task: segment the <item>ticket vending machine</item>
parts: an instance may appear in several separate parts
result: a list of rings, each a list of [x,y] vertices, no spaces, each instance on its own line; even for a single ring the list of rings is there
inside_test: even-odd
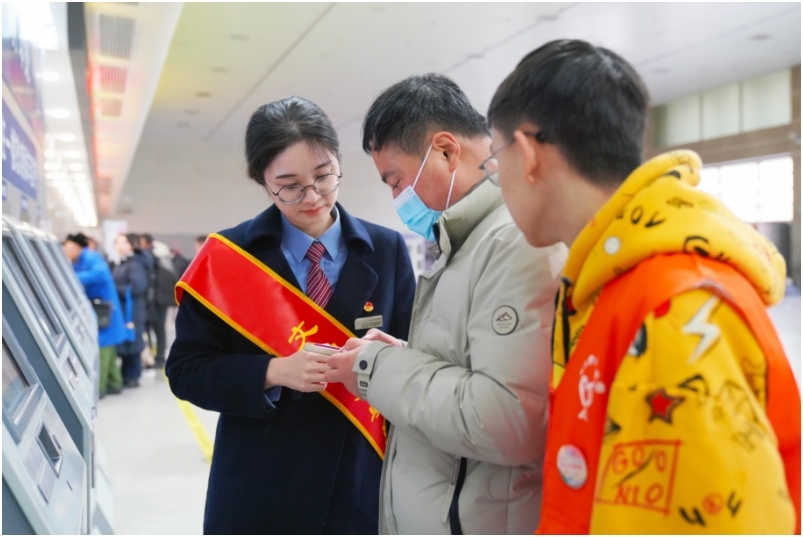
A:
[[[58,242],[54,236],[51,241],[44,241],[44,247],[50,255],[54,265],[59,272],[63,275],[69,289],[70,293],[80,305],[79,309],[92,334],[97,332],[97,318],[91,304],[87,298],[82,284],[78,279],[70,262],[64,254],[61,243]]]
[[[72,298],[73,304],[78,304],[79,316],[83,319],[88,333],[93,334],[92,343],[94,350],[98,349],[97,335],[98,331],[96,315],[73,268],[64,254],[61,246],[56,237],[39,229],[28,226],[31,237],[31,243],[36,254],[45,264],[46,271],[56,280],[60,277],[66,288],[65,294]],[[94,534],[113,534],[114,508],[114,498],[107,469],[108,465],[102,445],[95,437],[94,461],[90,511],[90,532]],[[97,366],[99,375],[99,362]]]
[[[2,238],[3,269],[2,274],[2,310],[41,384],[74,443],[83,457],[87,474],[87,486],[84,490],[87,506],[92,506],[91,490],[94,484],[94,422],[96,399],[95,379],[88,376],[69,340],[40,282],[34,278],[34,273],[26,262],[4,222]]]
[[[54,265],[42,237],[44,233],[25,223],[16,223],[4,217],[27,263],[27,267],[41,285],[47,296],[56,298],[52,302],[52,306],[72,345],[81,360],[82,366],[90,379],[95,380],[99,374],[99,349],[97,341],[97,330],[90,331],[82,311],[82,304],[88,303],[85,294],[81,300],[75,300],[59,269]],[[96,390],[98,385],[95,381],[93,384]]]
[[[36,239],[34,243],[40,245],[41,253],[47,254],[51,262],[51,267],[62,277],[68,288],[68,295],[73,298],[79,314],[88,324],[90,333],[96,333],[97,329],[96,316],[90,302],[86,297],[84,290],[62,248],[61,244],[56,236],[50,233],[26,223],[16,221],[5,215],[3,218],[11,225],[12,231],[18,231],[22,234],[29,234],[32,238]]]
[[[2,534],[87,534],[87,474],[83,457],[76,446],[26,356],[35,350],[23,351],[4,315],[2,334],[2,373],[3,451]]]

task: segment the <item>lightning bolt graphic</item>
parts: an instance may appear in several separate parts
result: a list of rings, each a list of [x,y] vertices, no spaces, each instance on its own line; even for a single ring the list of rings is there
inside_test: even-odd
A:
[[[682,328],[683,334],[698,335],[702,337],[687,363],[691,364],[697,361],[701,355],[707,351],[719,337],[720,331],[717,326],[708,322],[708,318],[713,308],[718,304],[719,300],[717,297],[711,297],[698,311],[687,324]]]

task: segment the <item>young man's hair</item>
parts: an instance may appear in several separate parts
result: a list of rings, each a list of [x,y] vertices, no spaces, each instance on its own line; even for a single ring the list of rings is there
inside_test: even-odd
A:
[[[67,241],[74,242],[82,248],[86,248],[88,245],[88,241],[86,236],[82,232],[78,232],[74,234],[68,234],[65,239],[65,243]]]
[[[430,142],[427,137],[430,133],[441,130],[468,138],[487,137],[490,133],[485,119],[471,104],[464,92],[450,79],[442,75],[432,73],[419,76],[411,76],[386,89],[372,104],[363,123],[363,150],[369,154],[389,146],[394,147],[410,155],[419,155],[425,152]]]
[[[583,41],[566,39],[549,42],[525,56],[498,88],[489,107],[488,120],[495,130],[509,138],[523,122],[533,123],[543,133],[541,139],[556,145],[571,166],[592,183],[607,186],[616,186],[641,164],[646,114],[649,98],[645,85],[632,66],[612,51]]]

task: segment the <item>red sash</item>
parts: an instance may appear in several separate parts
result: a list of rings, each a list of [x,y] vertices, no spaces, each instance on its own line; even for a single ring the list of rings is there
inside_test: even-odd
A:
[[[715,292],[737,311],[749,327],[764,353],[767,364],[767,395],[766,412],[778,440],[778,448],[784,464],[787,484],[797,515],[796,533],[800,533],[800,395],[790,366],[764,304],[748,281],[730,265],[691,255],[657,255],[609,283],[601,293],[558,387],[553,391],[544,468],[543,503],[538,534],[587,534],[590,528],[599,459],[607,411],[608,391],[594,394],[594,403],[586,409],[588,421],[575,419],[583,408],[577,393],[584,360],[592,355],[599,359],[594,365],[606,386],[610,386],[623,359],[641,324],[648,314],[672,297],[694,288],[705,287]],[[587,481],[577,489],[569,487],[560,476],[557,466],[560,448],[564,446],[576,446],[587,463]],[[563,455],[575,461],[580,457],[575,451]]]
[[[289,356],[302,348],[305,343],[323,343],[341,347],[349,337],[355,337],[350,331],[296,288],[247,252],[221,235],[211,234],[175,287],[176,300],[179,304],[185,290],[227,324],[269,354],[279,357]],[[340,383],[329,383],[321,394],[334,405],[359,429],[381,458],[385,458],[386,432],[384,418],[364,400],[354,396]],[[266,306],[270,307],[270,316],[266,317]]]

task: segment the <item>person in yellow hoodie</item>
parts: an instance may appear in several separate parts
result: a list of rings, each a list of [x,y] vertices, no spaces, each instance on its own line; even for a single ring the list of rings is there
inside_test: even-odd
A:
[[[716,199],[696,189],[702,161],[693,151],[674,151],[641,163],[648,92],[634,68],[614,52],[577,40],[557,40],[544,45],[525,56],[495,92],[487,116],[493,132],[491,157],[481,166],[492,180],[498,180],[514,221],[534,247],[563,242],[571,246],[558,297],[554,332],[550,419],[545,460],[542,514],[538,533],[800,533],[800,392],[765,308],[781,300],[785,289],[785,262],[774,246]]]

